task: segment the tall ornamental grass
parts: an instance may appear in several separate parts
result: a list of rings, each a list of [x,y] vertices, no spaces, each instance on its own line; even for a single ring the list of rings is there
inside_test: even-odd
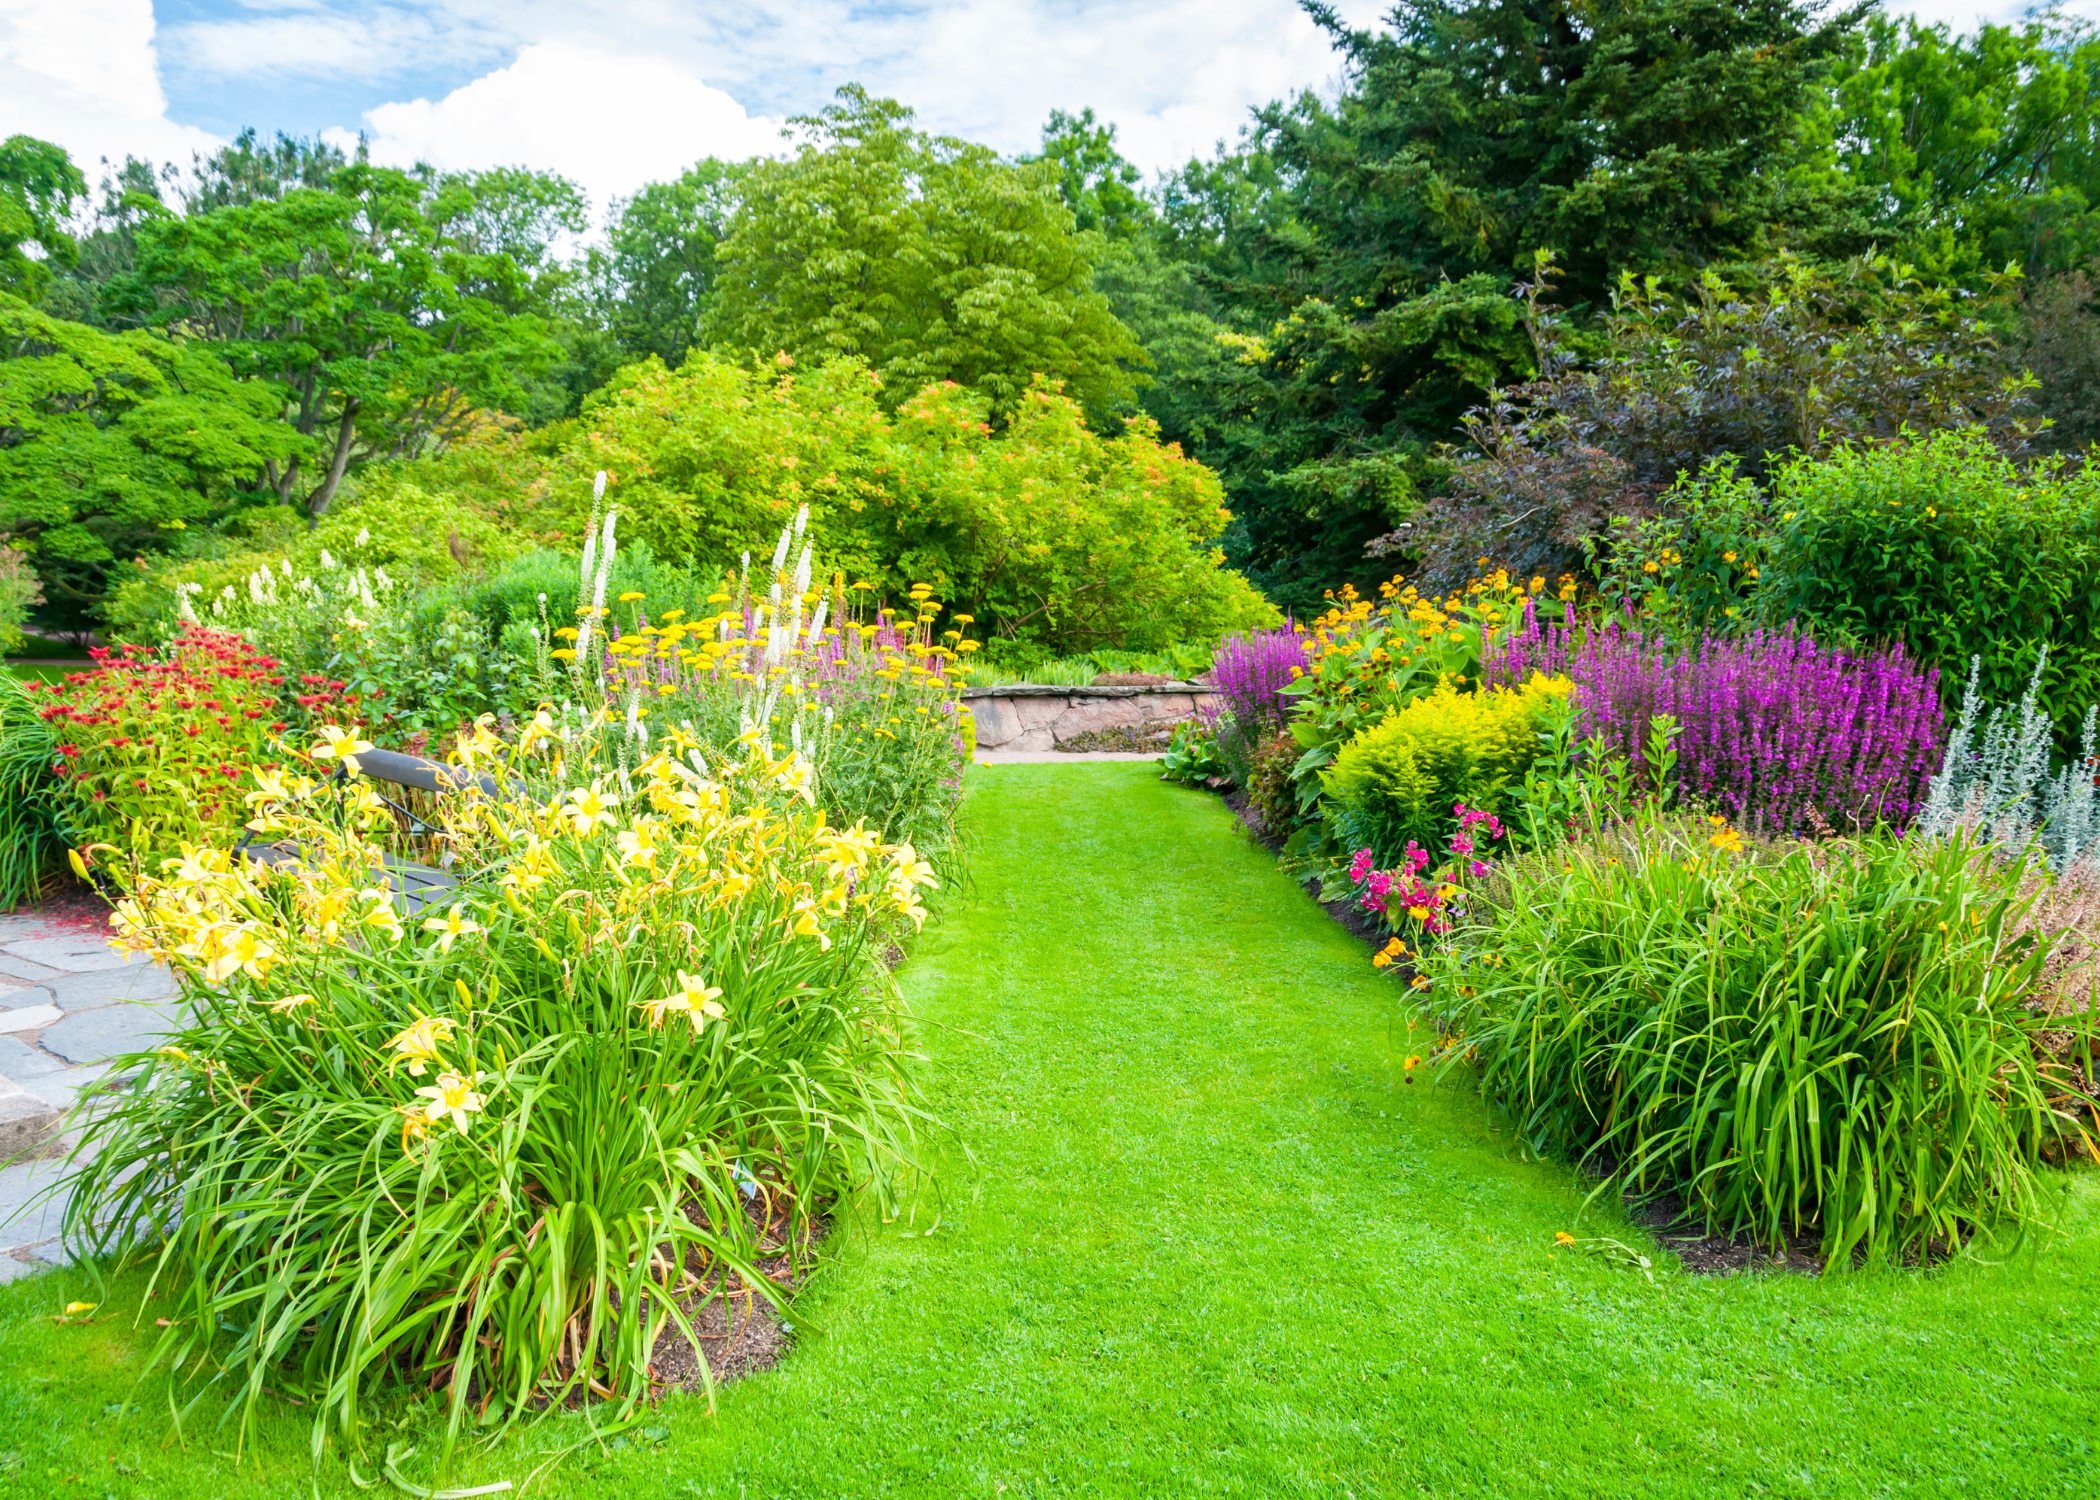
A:
[[[39,895],[72,844],[58,797],[54,767],[58,762],[56,733],[38,710],[44,706],[21,679],[0,667],[0,910],[8,910]]]
[[[1946,738],[1937,671],[1916,664],[1901,651],[1857,652],[1828,649],[1797,633],[1758,630],[1734,637],[1704,637],[1686,649],[1617,617],[1578,625],[1571,609],[1559,625],[1544,624],[1535,615],[1487,658],[1485,680],[1512,686],[1540,671],[1573,679],[1578,734],[1597,737],[1636,765],[1653,719],[1669,714],[1679,727],[1676,772],[1682,791],[1740,823],[1786,832],[1907,827],[1921,811]]]
[[[631,773],[590,779],[601,715],[566,733],[546,714],[507,750],[477,733],[458,752],[517,801],[463,794],[445,802],[445,840],[468,878],[448,904],[411,910],[389,889],[378,841],[389,816],[361,779],[340,795],[299,775],[263,773],[249,799],[264,836],[295,841],[304,857],[273,872],[194,846],[139,883],[118,917],[124,942],[176,967],[190,1013],[162,1049],[116,1063],[137,1076],[102,1109],[82,1115],[65,1233],[84,1248],[143,1252],[164,1329],[148,1363],[233,1390],[244,1424],[265,1392],[295,1395],[354,1453],[364,1402],[386,1388],[442,1391],[449,1449],[464,1429],[595,1396],[628,1411],[652,1392],[651,1352],[668,1329],[688,1339],[697,1306],[737,1284],[770,1296],[747,1200],[762,1197],[798,1245],[813,1216],[850,1193],[886,1213],[912,1160],[913,1115],[898,1007],[878,953],[901,923],[918,923],[931,872],[911,848],[831,825],[810,803],[808,762],[746,745],[738,759],[705,759],[673,732]],[[355,752],[353,738],[326,735],[327,753]]]
[[[2036,1044],[2046,1028],[2079,1030],[2078,1055],[2090,1060],[2092,1015],[2052,1016],[2030,1004],[2043,994],[2051,938],[2027,927],[2036,872],[1957,837],[1762,846],[1724,824],[1642,818],[1511,862],[1478,894],[1447,943],[1420,956],[1425,989],[1447,1032],[1444,1061],[1472,1067],[1486,1096],[1508,1112],[1533,1150],[1568,1161],[1607,1164],[1614,1184],[1643,1197],[1674,1192],[1709,1233],[1745,1234],[1769,1248],[1808,1234],[1832,1266],[1938,1254],[1985,1229],[2031,1221],[2041,1209],[2037,1163],[2070,1143],[2087,1152],[2071,1065]]]

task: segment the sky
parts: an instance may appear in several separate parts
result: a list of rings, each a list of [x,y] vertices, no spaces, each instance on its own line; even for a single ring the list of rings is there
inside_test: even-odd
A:
[[[248,126],[351,143],[364,133],[377,161],[458,169],[519,164],[563,173],[582,184],[597,208],[707,156],[738,157],[780,150],[784,120],[819,108],[848,81],[912,105],[924,127],[1016,152],[1034,147],[1050,110],[1090,108],[1116,126],[1122,151],[1149,172],[1177,165],[1238,133],[1253,106],[1309,88],[1332,89],[1339,75],[1334,50],[1291,0],[489,0],[0,0],[0,138],[20,132],[60,142],[95,178],[100,158],[186,162]],[[1920,0],[1902,9],[1963,29],[2020,14],[2020,0]],[[1372,25],[1391,0],[1340,0],[1334,7],[1350,25]],[[2067,9],[2100,15],[2100,0],[2075,0]]]

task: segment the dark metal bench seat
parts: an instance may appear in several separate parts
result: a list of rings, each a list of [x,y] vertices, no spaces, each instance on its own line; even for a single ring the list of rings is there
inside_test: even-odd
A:
[[[496,779],[458,766],[402,752],[375,749],[347,757],[330,779],[344,782],[353,772],[380,784],[438,796],[470,790],[497,799],[507,795]],[[433,904],[442,904],[461,882],[449,870],[390,853],[382,857],[382,867],[402,916],[410,916]],[[272,868],[301,863],[306,853],[297,840],[257,842],[244,837],[235,852],[250,862]],[[403,838],[428,840],[439,832],[406,798],[380,793],[380,798],[400,822]]]

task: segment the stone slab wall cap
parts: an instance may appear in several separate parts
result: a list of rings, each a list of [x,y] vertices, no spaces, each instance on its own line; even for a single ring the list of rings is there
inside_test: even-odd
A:
[[[1209,696],[1218,691],[1214,687],[1200,683],[1170,681],[1157,686],[1098,686],[1082,687],[1034,684],[1012,684],[966,689],[961,696],[966,703],[988,698],[1102,698],[1194,693]]]

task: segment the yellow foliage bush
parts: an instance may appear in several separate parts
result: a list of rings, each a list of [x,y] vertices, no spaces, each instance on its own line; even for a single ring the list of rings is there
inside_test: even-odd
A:
[[[1568,679],[1540,674],[1518,688],[1463,692],[1451,678],[1345,743],[1323,780],[1335,830],[1353,849],[1372,848],[1381,865],[1395,864],[1409,841],[1434,850],[1456,825],[1455,804],[1498,811],[1505,787],[1522,772],[1540,749],[1537,734],[1548,707],[1572,689]]]

